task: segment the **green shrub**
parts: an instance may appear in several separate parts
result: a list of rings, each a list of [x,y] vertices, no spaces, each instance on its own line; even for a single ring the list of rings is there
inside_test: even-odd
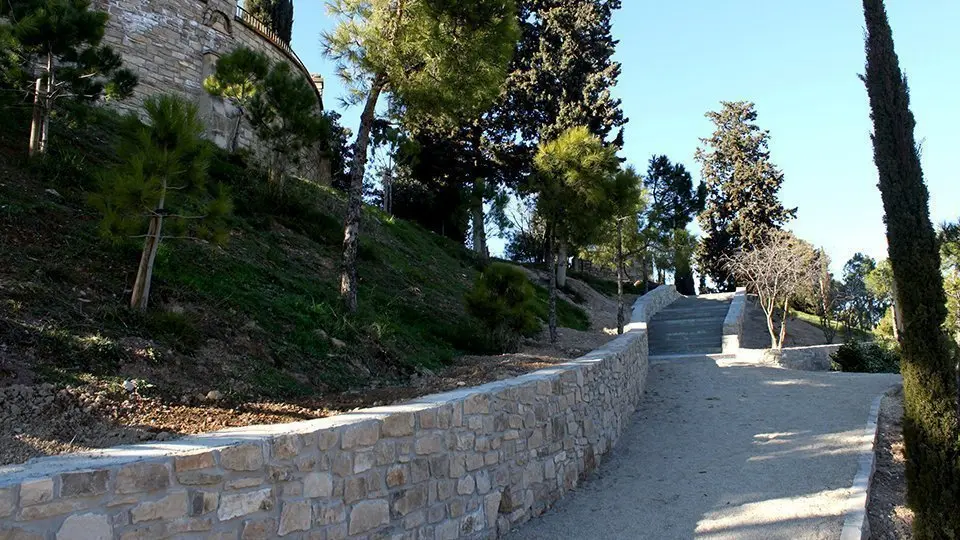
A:
[[[478,277],[471,291],[464,296],[468,313],[477,319],[489,330],[491,338],[505,351],[516,350],[522,337],[532,337],[540,331],[541,326],[537,317],[534,303],[535,291],[523,271],[507,264],[495,263],[487,267]]]
[[[885,342],[867,342],[849,341],[841,346],[831,357],[841,371],[848,372],[873,373],[898,373],[900,369],[900,353],[895,345]]]

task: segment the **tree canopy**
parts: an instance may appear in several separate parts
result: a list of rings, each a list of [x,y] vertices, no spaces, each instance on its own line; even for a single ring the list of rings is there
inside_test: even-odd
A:
[[[699,221],[705,234],[697,256],[701,272],[709,275],[718,290],[729,291],[735,289],[735,279],[725,268],[725,261],[739,250],[748,250],[761,244],[773,229],[778,229],[796,215],[796,209],[786,209],[777,197],[785,176],[771,161],[768,147],[770,134],[757,125],[757,114],[753,102],[722,102],[721,110],[705,114],[716,127],[711,136],[701,139],[702,146],[696,151],[696,159],[701,165],[707,193],[704,211],[700,214]]]

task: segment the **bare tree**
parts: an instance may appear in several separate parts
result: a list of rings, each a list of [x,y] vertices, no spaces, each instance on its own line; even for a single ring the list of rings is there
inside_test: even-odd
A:
[[[767,238],[752,250],[739,252],[726,261],[727,269],[752,292],[757,295],[761,307],[764,311],[773,349],[781,349],[786,339],[786,328],[793,298],[815,283],[817,273],[819,269],[816,252],[810,244],[785,231],[772,230]],[[778,334],[775,323],[775,316],[778,310],[782,310]]]
[[[827,344],[831,344],[838,333],[841,322],[838,316],[838,306],[839,294],[832,275],[829,270],[830,258],[822,248],[816,252],[816,271],[814,290],[814,297],[816,301],[816,310],[825,339]]]

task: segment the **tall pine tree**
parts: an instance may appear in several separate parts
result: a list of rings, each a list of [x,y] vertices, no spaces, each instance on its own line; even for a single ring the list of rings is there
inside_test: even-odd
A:
[[[752,102],[722,102],[722,110],[705,114],[717,127],[710,137],[701,139],[703,146],[697,150],[696,159],[700,162],[707,191],[705,208],[698,218],[705,234],[697,254],[700,271],[709,276],[718,291],[733,291],[736,286],[734,278],[727,268],[727,261],[738,251],[755,247],[765,240],[770,229],[777,229],[796,215],[796,209],[786,209],[776,197],[784,180],[783,173],[771,162],[768,148],[769,132],[761,129],[756,123],[757,115]]]
[[[919,153],[914,136],[915,120],[910,108],[907,82],[900,69],[891,30],[882,0],[863,0],[866,25],[866,72],[863,78],[868,92],[874,129],[873,137],[874,155],[884,207],[890,258],[903,328],[901,339],[905,410],[903,423],[907,461],[908,502],[916,514],[913,524],[915,537],[925,539],[960,538],[960,431],[958,427],[958,389],[956,355],[943,329],[947,313],[936,235],[929,216],[929,194],[924,182]]]

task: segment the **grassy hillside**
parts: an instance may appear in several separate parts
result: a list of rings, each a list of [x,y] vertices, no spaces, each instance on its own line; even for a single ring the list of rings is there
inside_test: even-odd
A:
[[[179,240],[163,241],[156,265],[150,311],[142,316],[126,308],[142,245],[134,241],[113,243],[97,235],[99,217],[85,201],[103,164],[109,162],[116,128],[109,115],[99,115],[91,121],[53,134],[57,150],[47,159],[29,164],[20,151],[25,134],[7,129],[0,137],[0,386],[16,383],[115,383],[129,378],[146,380],[157,395],[192,396],[214,389],[241,397],[290,398],[402,379],[423,368],[437,369],[463,353],[483,353],[495,350],[465,313],[462,299],[482,266],[469,251],[449,240],[368,207],[361,227],[359,312],[350,316],[341,311],[338,294],[344,196],[334,190],[292,180],[281,189],[271,188],[240,159],[219,154],[211,167],[211,178],[230,187],[235,205],[229,242],[222,246]],[[565,302],[560,309],[562,325],[583,328],[588,320],[582,310]]]

